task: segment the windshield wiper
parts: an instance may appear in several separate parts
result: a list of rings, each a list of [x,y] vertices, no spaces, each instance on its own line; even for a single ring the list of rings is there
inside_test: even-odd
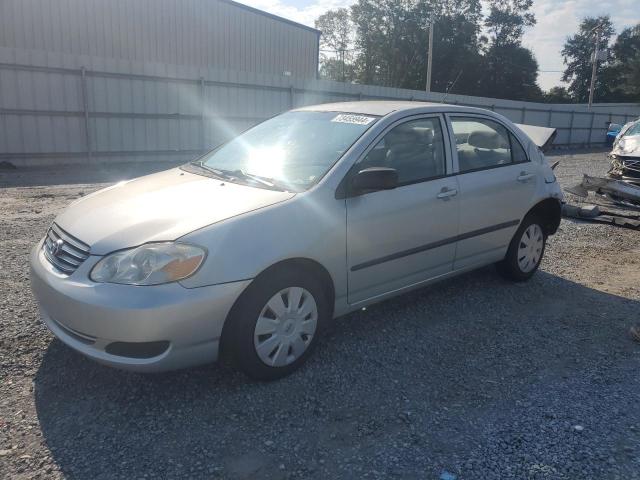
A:
[[[238,180],[242,180],[249,181],[263,185],[269,189],[281,191],[290,191],[291,188],[273,179],[260,176],[248,173],[241,169],[231,170],[223,169],[219,169],[207,166],[203,161],[194,161],[189,164],[201,169],[214,175],[220,179],[229,181]]]
[[[261,184],[272,190],[284,191],[288,191],[290,189],[278,182],[272,179],[248,173],[241,169],[237,169],[232,171],[230,170],[210,169],[215,173],[219,173],[229,178],[233,178],[246,180]]]
[[[189,162],[180,168],[195,168],[203,171],[209,174],[213,173],[216,177],[223,180],[227,178],[223,173],[223,172],[212,169],[208,167],[200,160]]]
[[[260,177],[252,174],[246,173],[243,169],[239,169],[231,172],[233,174],[238,174],[244,178],[255,181],[262,184],[272,188],[276,186],[275,184]]]
[[[190,165],[203,170],[208,173],[213,175],[219,179],[224,180],[228,180],[226,181],[237,179],[238,175],[233,174],[235,173],[228,170],[223,170],[210,167],[205,164],[204,165],[204,161],[198,160],[199,161],[190,162]]]
[[[263,184],[282,191],[292,191],[292,188],[287,184],[283,182],[277,180],[273,178],[256,175],[247,173],[242,170],[238,170],[247,178],[252,179]]]
[[[281,181],[275,179],[270,177],[266,177],[253,174],[250,174],[243,172],[245,176],[252,178],[265,184],[269,184],[273,187],[277,188],[278,190],[290,192],[296,192],[299,191],[292,187],[289,183]]]

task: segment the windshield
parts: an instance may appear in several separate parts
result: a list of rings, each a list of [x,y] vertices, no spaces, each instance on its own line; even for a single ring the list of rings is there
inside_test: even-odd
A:
[[[624,136],[631,136],[640,135],[640,121],[639,121],[634,124],[631,125],[624,134]]]
[[[257,125],[201,158],[198,162],[205,168],[238,181],[257,180],[250,184],[261,187],[270,182],[277,187],[298,191],[305,190],[320,179],[358,138],[376,121],[378,117],[334,112],[295,111],[282,114]]]

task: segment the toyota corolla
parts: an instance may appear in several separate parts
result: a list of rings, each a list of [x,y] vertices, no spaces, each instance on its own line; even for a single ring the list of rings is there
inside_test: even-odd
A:
[[[77,200],[57,217],[31,254],[31,282],[46,326],[66,345],[101,363],[139,371],[160,371],[215,361],[222,352],[242,370],[255,379],[274,379],[292,372],[307,359],[328,323],[335,317],[436,281],[490,264],[510,280],[525,281],[535,273],[543,257],[546,239],[559,228],[562,193],[541,149],[552,137],[553,129],[516,125],[492,111],[460,106],[411,102],[352,102],[305,107],[272,117],[185,166],[113,185]]]

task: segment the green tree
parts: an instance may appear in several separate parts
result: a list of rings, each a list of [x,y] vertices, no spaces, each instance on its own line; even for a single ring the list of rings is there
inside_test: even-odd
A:
[[[556,103],[554,104],[563,103],[572,103],[573,100],[571,96],[566,87],[556,86],[550,89],[549,91],[544,93],[543,100],[546,103]]]
[[[616,92],[618,101],[623,101],[640,102],[640,23],[638,25],[624,29],[617,38],[612,48],[613,63],[612,70],[617,77],[618,83]]]
[[[526,28],[535,25],[536,21],[534,15],[529,11],[532,5],[533,0],[511,0],[505,1],[491,0],[489,7],[489,13],[484,23],[489,33],[489,44],[484,54],[479,79],[479,93],[485,96],[521,100],[542,100],[542,91],[537,84],[538,64],[532,51],[522,46],[522,37]]]
[[[436,20],[434,28],[434,50],[432,87],[433,91],[474,95],[478,93],[478,77],[477,73],[481,68],[482,58],[480,52],[482,48],[483,38],[479,36],[480,31],[479,24],[472,21],[462,13],[454,15],[444,15]],[[425,55],[424,60],[425,65],[427,59]],[[426,72],[426,66],[422,71]]]
[[[520,45],[525,28],[533,26],[536,24],[535,16],[529,11],[533,4],[533,0],[491,0],[489,3],[490,9],[489,14],[485,21],[485,25],[490,33],[494,45],[500,46],[513,45]]]
[[[359,0],[351,9],[352,19],[356,27],[356,46],[357,52],[356,69],[359,82],[404,88],[425,89],[428,35],[428,24],[432,14],[435,20],[434,31],[434,51],[432,89],[443,92],[465,67],[473,71],[474,59],[478,59],[481,10],[480,0],[469,0],[436,2],[432,0]],[[473,76],[460,75],[462,84]]]
[[[326,78],[354,80],[360,83],[424,90],[426,81],[429,21],[434,18],[433,71],[431,89],[435,91],[506,98],[537,100],[542,98],[542,93],[536,82],[538,65],[531,51],[520,45],[524,30],[536,22],[530,11],[532,0],[491,0],[488,16],[483,17],[481,0],[358,0],[350,7],[350,15],[337,11],[329,12],[318,19],[316,26],[323,31],[322,41],[323,49],[334,51],[342,49],[347,43],[355,52],[345,61],[338,57],[323,58],[321,71]],[[489,39],[482,35],[483,26],[488,31]]]
[[[607,51],[610,40],[614,33],[614,29],[609,16],[601,16],[599,17],[589,17],[582,20],[578,32],[567,39],[561,52],[566,67],[562,76],[562,81],[569,83],[568,90],[576,102],[583,103],[588,102],[592,67],[591,58],[594,52],[596,37],[596,28],[600,25],[600,33],[599,50]],[[600,62],[595,86],[594,101],[611,101],[614,97],[613,92],[618,82],[615,73],[611,68],[610,60]]]
[[[500,98],[517,100],[542,101],[542,91],[537,83],[538,69],[538,64],[531,50],[516,44],[498,45],[492,44],[483,57],[482,72],[480,79],[479,93],[484,96],[495,98]]]
[[[320,77],[326,79],[344,82],[352,82],[355,78],[355,64],[348,59],[331,57],[332,56],[327,56],[321,59],[320,68]]]
[[[398,87],[415,87],[414,83],[419,71],[417,46],[424,40],[424,27],[419,24],[426,20],[418,11],[419,3],[400,0],[359,0],[351,9],[352,17],[357,33],[357,69],[359,82]]]
[[[339,81],[350,81],[354,79],[354,70],[351,45],[354,31],[354,27],[351,21],[349,9],[344,8],[340,8],[335,10],[329,10],[315,21],[315,25],[322,33],[320,40],[321,53],[320,51],[321,68],[320,73],[323,77]]]

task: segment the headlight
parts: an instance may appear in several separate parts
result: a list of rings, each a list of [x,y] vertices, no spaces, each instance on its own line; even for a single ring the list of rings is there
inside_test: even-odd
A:
[[[204,260],[206,253],[203,248],[189,244],[167,242],[169,243],[150,243],[131,249],[115,252],[104,257],[93,268],[90,274],[91,281],[105,283],[113,283],[135,285],[154,285],[173,282],[186,278],[195,273]]]

